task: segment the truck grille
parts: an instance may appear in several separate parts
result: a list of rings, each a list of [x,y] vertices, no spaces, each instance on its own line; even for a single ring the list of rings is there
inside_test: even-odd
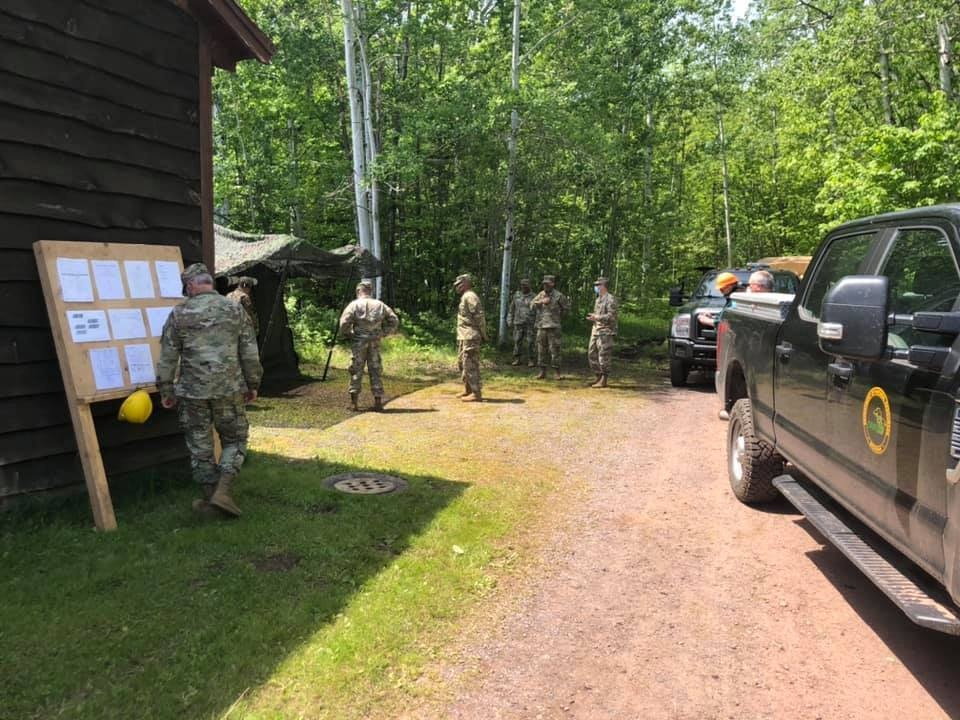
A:
[[[950,443],[951,456],[956,459],[960,459],[960,407],[956,407],[955,410],[952,426],[951,442]]]

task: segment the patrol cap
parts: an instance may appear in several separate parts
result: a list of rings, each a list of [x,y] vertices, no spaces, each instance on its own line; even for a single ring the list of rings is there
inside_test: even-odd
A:
[[[470,282],[472,285],[472,279],[471,274],[465,273],[457,276],[457,277],[453,285],[455,288],[465,282]]]
[[[531,282],[529,278],[524,278],[520,280],[520,285],[523,286],[523,285],[530,286]]]
[[[600,286],[598,285],[608,286],[609,282],[608,278],[600,276],[593,282],[594,286]]]
[[[184,286],[191,280],[201,275],[209,275],[210,273],[206,265],[202,263],[193,263],[185,268],[181,274],[181,281]]]
[[[356,285],[356,290],[364,289],[368,291],[372,291],[373,287],[372,281],[368,279],[363,279]]]
[[[555,276],[553,275],[544,275],[542,282],[543,283],[548,283],[555,284],[556,280]]]

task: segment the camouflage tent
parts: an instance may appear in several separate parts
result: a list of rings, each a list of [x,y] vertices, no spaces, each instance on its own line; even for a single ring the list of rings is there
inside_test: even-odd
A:
[[[238,232],[215,225],[216,278],[221,292],[231,290],[240,276],[249,276],[258,280],[252,295],[259,319],[258,341],[267,381],[299,375],[299,360],[295,352],[286,309],[283,301],[285,284],[288,279],[302,277],[347,282],[365,277],[375,277],[381,274],[381,263],[368,252],[352,244],[329,251],[318,248],[301,238],[289,235],[257,235]]]
[[[341,279],[353,277],[375,277],[381,274],[381,264],[372,254],[356,245],[349,245],[331,250],[323,250],[312,245],[306,240],[290,235],[256,235],[234,231],[218,225],[215,229],[216,277],[226,277],[247,274],[250,269],[259,266],[290,278],[307,277],[318,279]]]

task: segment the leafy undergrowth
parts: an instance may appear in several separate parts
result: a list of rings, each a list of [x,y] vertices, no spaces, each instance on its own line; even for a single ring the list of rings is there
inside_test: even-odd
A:
[[[0,519],[0,674],[0,718],[159,718],[328,718],[395,717],[401,710],[444,692],[429,670],[500,583],[525,569],[553,519],[568,511],[577,490],[564,482],[564,470],[551,443],[525,445],[532,418],[556,411],[554,390],[577,389],[584,371],[577,346],[570,341],[571,374],[559,384],[532,381],[528,368],[509,368],[492,351],[485,359],[489,404],[464,408],[450,398],[456,385],[446,384],[388,404],[387,413],[353,415],[346,410],[345,352],[335,353],[335,372],[329,383],[308,383],[262,399],[252,414],[251,450],[235,496],[246,513],[240,521],[203,521],[189,511],[193,490],[182,473],[151,480],[151,492],[119,494],[117,533],[93,534],[82,496],[52,511],[9,514]],[[393,397],[454,376],[452,349],[416,351],[399,343],[385,353],[387,391]],[[398,475],[410,483],[407,491],[384,496],[347,496],[326,488],[321,481],[335,472],[371,469]],[[650,380],[647,364],[620,362],[616,379],[624,393]],[[559,414],[553,425],[566,443],[575,443],[585,419]],[[577,390],[572,398],[579,408],[598,407],[609,399]]]

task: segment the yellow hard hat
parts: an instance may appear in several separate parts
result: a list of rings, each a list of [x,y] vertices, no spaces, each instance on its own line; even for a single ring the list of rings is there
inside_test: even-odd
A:
[[[715,282],[717,289],[721,292],[726,292],[726,291],[736,287],[739,283],[737,276],[729,272],[722,272],[716,276]]]
[[[142,424],[146,422],[152,414],[153,404],[151,397],[145,390],[136,390],[126,398],[119,409],[118,418],[121,421],[137,424]]]

